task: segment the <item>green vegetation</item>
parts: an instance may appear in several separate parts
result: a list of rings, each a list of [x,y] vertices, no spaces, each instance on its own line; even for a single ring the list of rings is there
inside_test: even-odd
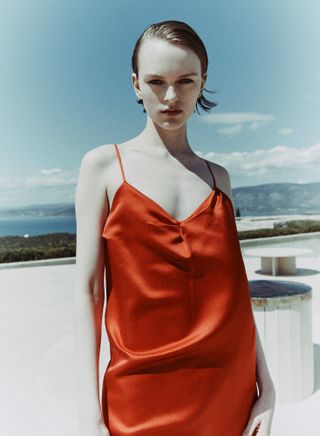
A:
[[[49,234],[36,236],[31,236],[26,238],[22,236],[12,236],[0,237],[0,263],[14,262],[65,257],[71,257],[75,256],[76,250],[76,235],[69,233],[57,233],[53,234]]]
[[[239,231],[238,234],[240,240],[258,238],[262,238],[276,236],[295,234],[303,233],[316,232],[320,231],[320,222],[313,220],[291,220],[293,221],[288,221],[285,227],[272,228],[251,230],[247,231]]]
[[[57,233],[35,236],[31,236],[26,238],[21,236],[10,236],[0,237],[0,263],[14,262],[45,259],[55,258],[72,257],[76,256],[76,234],[66,233]],[[290,221],[283,227],[245,231],[239,231],[238,234],[240,240],[293,234],[315,232],[320,231],[320,222],[309,220],[298,220],[294,221]]]

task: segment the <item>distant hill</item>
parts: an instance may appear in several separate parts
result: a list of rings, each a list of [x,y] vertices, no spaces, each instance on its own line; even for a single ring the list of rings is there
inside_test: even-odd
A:
[[[235,188],[232,191],[235,208],[240,208],[240,212],[242,216],[255,215],[267,215],[272,214],[276,215],[289,214],[312,214],[320,212],[320,181],[313,183],[302,184],[296,183],[274,183],[252,186]]]
[[[296,183],[274,183],[243,187],[234,188],[232,191],[235,209],[239,207],[241,216],[264,215],[309,214],[320,214],[320,182],[315,183],[302,184]],[[0,219],[19,218],[52,218],[75,217],[75,211],[74,204],[62,204],[32,205],[24,207],[10,208],[0,208]]]
[[[23,207],[11,208],[0,208],[0,219],[3,218],[7,219],[10,218],[52,218],[75,217],[75,209],[73,204],[49,204],[41,205],[32,205]]]

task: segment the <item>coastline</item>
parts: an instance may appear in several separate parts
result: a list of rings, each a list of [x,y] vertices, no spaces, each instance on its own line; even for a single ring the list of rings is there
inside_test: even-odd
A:
[[[20,262],[41,261],[53,259],[68,259],[75,258],[76,254],[76,233],[59,232],[32,236],[28,234],[21,236],[0,236],[0,264],[4,264]],[[268,239],[275,243],[281,243],[282,239],[288,240],[288,237],[292,236],[306,235],[310,234],[311,239],[315,235],[319,235],[320,229],[320,220],[306,219],[305,215],[302,220],[294,219],[300,216],[276,216],[271,217],[250,217],[236,218],[236,223],[238,232],[239,240],[242,245],[247,245],[252,243],[261,245],[268,244]]]

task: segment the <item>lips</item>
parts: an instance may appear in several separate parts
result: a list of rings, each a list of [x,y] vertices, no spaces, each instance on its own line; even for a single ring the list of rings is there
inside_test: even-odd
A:
[[[172,109],[168,110],[160,111],[163,113],[178,113],[183,111],[181,110],[175,109]]]

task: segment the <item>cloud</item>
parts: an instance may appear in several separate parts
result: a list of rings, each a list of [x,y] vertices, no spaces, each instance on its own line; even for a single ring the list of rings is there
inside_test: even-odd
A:
[[[266,183],[286,182],[305,183],[320,181],[319,169],[320,163],[320,143],[310,146],[296,148],[278,145],[268,149],[262,148],[249,151],[234,151],[221,153],[194,151],[200,156],[204,157],[225,167],[231,176],[232,187],[255,185]],[[41,171],[34,175],[27,177],[0,177],[0,201],[1,207],[15,207],[33,204],[73,203],[75,198],[75,191],[79,173],[79,168],[67,170],[57,169]]]
[[[249,125],[249,129],[252,130],[256,130],[262,127],[267,124],[268,124],[268,121],[256,121],[254,122]]]
[[[282,135],[288,135],[292,134],[294,130],[291,128],[280,128],[282,129],[278,129],[278,133]]]
[[[62,170],[59,168],[54,168],[50,169],[43,169],[42,168],[41,173],[45,175],[50,175],[54,173],[60,173]]]
[[[40,173],[33,176],[23,177],[0,177],[0,188],[3,189],[21,188],[36,187],[47,187],[62,186],[75,185],[77,181],[78,177],[79,169],[69,170],[64,171],[60,169],[54,169],[52,170],[41,170]]]
[[[257,113],[233,112],[224,113],[206,114],[202,118],[205,123],[220,125],[221,124],[230,124],[260,122],[258,121],[268,122],[272,121],[275,117],[273,115]]]
[[[1,207],[18,207],[27,206],[33,204],[41,204],[74,203],[75,195],[75,191],[79,173],[79,168],[76,169],[64,170],[57,168],[41,170],[37,174],[24,177],[0,177],[0,201]]]
[[[320,143],[308,147],[294,148],[283,145],[278,145],[269,149],[260,149],[249,151],[235,151],[227,153],[221,153],[209,152],[205,154],[206,158],[223,166],[227,169],[233,181],[237,186],[247,184],[253,185],[263,183],[286,182],[295,182],[306,183],[320,181],[320,177],[318,169],[320,166]],[[199,154],[204,156],[204,153]]]
[[[242,124],[235,124],[228,127],[224,127],[219,129],[217,129],[218,133],[223,134],[221,135],[233,136],[236,134],[241,132],[242,128]]]
[[[243,125],[248,124],[250,130],[256,130],[270,123],[274,118],[274,116],[269,114],[256,113],[236,112],[227,112],[221,113],[207,114],[203,115],[199,121],[209,124],[218,125],[218,126],[222,125],[227,127],[218,128],[217,130],[219,134],[229,136],[234,136],[242,131]]]

